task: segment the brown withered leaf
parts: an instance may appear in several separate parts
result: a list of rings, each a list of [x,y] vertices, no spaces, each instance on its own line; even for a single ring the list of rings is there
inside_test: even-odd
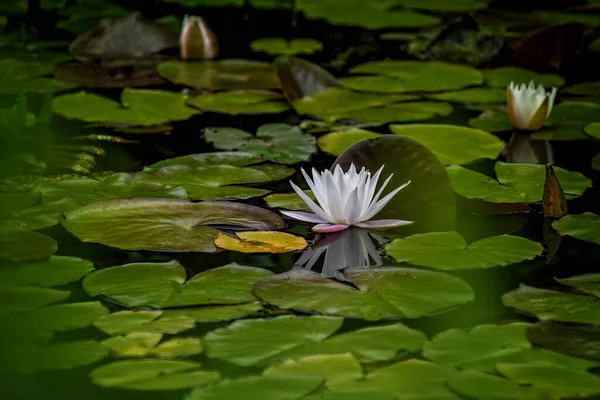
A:
[[[341,86],[333,75],[326,70],[319,66],[303,59],[291,56],[281,56],[274,60],[274,65],[276,69],[284,95],[288,101],[292,101],[322,90],[332,87],[339,87]]]
[[[567,201],[562,188],[551,164],[546,164],[546,175],[543,199],[543,211],[546,216],[553,217],[561,217],[567,214]]]
[[[569,22],[567,23],[554,25],[536,30],[527,35],[518,42],[514,50],[512,59],[515,64],[525,67],[534,69],[551,67],[559,69],[564,58],[575,52],[581,43],[586,26],[579,22]]]

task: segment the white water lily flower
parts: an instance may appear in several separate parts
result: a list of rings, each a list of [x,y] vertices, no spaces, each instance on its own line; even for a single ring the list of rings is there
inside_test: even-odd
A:
[[[557,88],[552,88],[552,91],[547,93],[541,84],[536,88],[532,80],[528,85],[524,84],[516,85],[512,81],[507,88],[508,107],[510,119],[515,128],[522,130],[536,130],[540,129],[550,114],[553,106],[555,97],[557,92]]]
[[[312,175],[312,180],[302,168],[302,173],[319,204],[318,205],[297,186],[292,182],[290,182],[293,188],[314,213],[291,211],[282,211],[283,214],[295,219],[318,224],[312,228],[313,231],[326,233],[340,231],[352,226],[370,229],[389,229],[409,224],[413,221],[407,221],[390,219],[384,220],[371,220],[399,191],[408,185],[410,181],[397,188],[379,201],[380,196],[394,174],[390,175],[376,193],[376,188],[379,177],[383,169],[383,165],[373,176],[363,168],[357,173],[355,165],[353,163],[345,174],[340,166],[336,166],[333,174],[328,169],[320,174],[313,168]]]

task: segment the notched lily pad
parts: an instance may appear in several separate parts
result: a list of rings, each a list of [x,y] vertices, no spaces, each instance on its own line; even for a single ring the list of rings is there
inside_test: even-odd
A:
[[[184,316],[167,316],[160,310],[152,311],[118,311],[94,320],[94,324],[97,328],[110,335],[121,334],[140,333],[138,332],[165,334],[176,334],[194,327],[195,323],[194,319]]]
[[[15,261],[43,259],[49,257],[57,251],[58,245],[56,241],[50,237],[40,233],[21,228],[6,226],[0,226],[0,259],[10,260]]]
[[[560,75],[552,74],[544,74],[518,67],[510,66],[491,69],[483,70],[487,84],[493,87],[505,88],[512,82],[519,84],[523,83],[528,84],[531,80],[537,85],[542,85],[546,87],[558,86],[562,86],[565,81]]]
[[[161,342],[163,335],[159,333],[139,332],[128,334],[124,336],[118,336],[112,337],[100,343],[110,349],[113,355],[120,357],[142,357],[151,356],[159,358],[169,358],[184,357],[201,354],[203,350],[200,338],[186,337],[169,339]]]
[[[50,256],[47,260],[24,263],[16,265],[7,265],[0,267],[0,282],[16,285],[30,285],[44,287],[51,287],[65,284],[78,280],[86,275],[94,269],[92,262],[75,257],[63,256]]]
[[[291,108],[287,102],[282,102],[283,96],[275,92],[270,91],[250,90],[234,90],[200,95],[188,100],[187,104],[198,108],[204,111],[219,112],[234,115],[242,114],[265,113],[281,113]]]
[[[552,223],[552,227],[558,231],[562,235],[572,236],[574,238],[600,244],[600,216],[597,215],[590,212],[586,212],[578,215],[568,215],[559,220]]]

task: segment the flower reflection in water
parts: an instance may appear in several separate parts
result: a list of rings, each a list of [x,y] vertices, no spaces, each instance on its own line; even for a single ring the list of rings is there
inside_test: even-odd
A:
[[[371,231],[352,227],[347,230],[328,235],[314,245],[303,253],[296,263],[296,265],[311,270],[323,253],[325,254],[321,275],[329,278],[333,278],[343,281],[347,281],[343,274],[343,269],[350,267],[365,267],[382,265],[382,258],[377,248],[389,240]]]

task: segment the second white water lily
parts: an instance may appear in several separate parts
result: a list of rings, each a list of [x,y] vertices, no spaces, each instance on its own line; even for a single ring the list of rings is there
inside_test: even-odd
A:
[[[540,129],[550,114],[553,106],[557,90],[556,88],[552,88],[552,90],[547,92],[541,84],[536,88],[532,80],[527,86],[526,84],[516,85],[512,81],[507,89],[508,106],[509,114],[512,123],[517,129],[524,130],[536,130]]]
[[[345,174],[339,165],[335,168],[333,173],[327,170],[319,174],[314,168],[312,172],[312,180],[302,168],[302,173],[319,204],[316,203],[295,184],[290,182],[294,190],[306,203],[313,213],[294,211],[282,211],[283,214],[298,220],[317,224],[311,230],[324,233],[340,231],[352,226],[371,229],[389,229],[409,224],[413,222],[393,219],[379,220],[372,220],[389,202],[398,192],[408,185],[410,181],[398,187],[380,200],[383,191],[394,174],[390,175],[376,193],[377,183],[383,169],[383,165],[373,176],[363,168],[358,173],[353,163],[348,171]]]

